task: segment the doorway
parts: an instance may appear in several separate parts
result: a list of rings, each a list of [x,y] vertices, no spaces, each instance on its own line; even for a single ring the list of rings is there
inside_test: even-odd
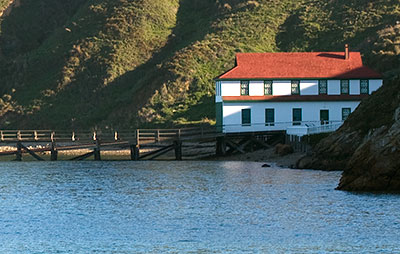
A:
[[[320,119],[321,125],[329,124],[329,110],[320,110]]]

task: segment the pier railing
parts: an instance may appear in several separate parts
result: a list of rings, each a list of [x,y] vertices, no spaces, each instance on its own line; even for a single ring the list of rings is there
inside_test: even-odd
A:
[[[10,142],[14,143],[19,141],[24,142],[57,142],[94,141],[98,140],[107,141],[134,141],[137,143],[149,143],[166,141],[170,140],[201,139],[215,137],[222,134],[214,127],[202,127],[198,128],[165,129],[138,129],[134,130],[112,131],[63,131],[41,130],[0,130],[0,142]]]
[[[303,135],[334,131],[340,127],[342,123],[341,121],[332,121],[321,124],[321,122],[309,122],[303,121],[294,123],[290,122],[260,123],[254,123],[247,125],[236,124],[232,125],[187,128],[165,129],[147,129],[125,130],[120,131],[110,130],[81,131],[27,130],[0,130],[0,142],[9,143],[19,142],[17,141],[26,142],[85,142],[101,140],[102,141],[127,141],[138,144],[149,143],[154,143],[172,140],[201,140],[209,138],[214,138],[232,133],[241,134],[252,132],[286,131],[290,134],[300,133]]]

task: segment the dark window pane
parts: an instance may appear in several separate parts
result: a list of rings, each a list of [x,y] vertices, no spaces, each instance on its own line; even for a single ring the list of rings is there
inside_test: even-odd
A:
[[[293,108],[293,115],[292,122],[293,120],[293,125],[300,125],[302,120],[302,109],[300,108]]]
[[[342,108],[342,119],[343,121],[347,119],[351,112],[351,108]]]
[[[264,95],[271,95],[273,94],[272,87],[272,81],[268,80],[269,81],[264,81]]]
[[[274,126],[274,109],[265,109],[265,122],[266,126]]]
[[[249,109],[242,109],[242,125],[250,125],[251,121],[251,110]]]
[[[349,94],[349,80],[341,80],[341,94]]]
[[[368,94],[369,92],[369,84],[368,80],[360,80],[360,94]]]
[[[320,117],[321,125],[326,124],[330,123],[329,122],[329,110],[320,110]]]
[[[249,95],[249,81],[241,81],[241,95]]]
[[[294,95],[299,95],[300,93],[299,82],[298,80],[295,80],[291,81],[291,94]]]
[[[319,80],[319,94],[327,94],[327,80]]]

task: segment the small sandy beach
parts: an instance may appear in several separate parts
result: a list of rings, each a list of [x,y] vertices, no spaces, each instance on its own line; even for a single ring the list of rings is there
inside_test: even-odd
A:
[[[212,155],[215,153],[215,148],[209,147],[207,148],[194,149],[191,153],[196,152],[198,156],[183,157],[184,160],[203,160],[205,161],[209,160],[216,161],[250,161],[261,162],[282,167],[294,167],[299,159],[305,155],[305,153],[297,152],[282,156],[275,153],[275,148],[262,149],[252,152],[248,152],[244,154],[236,154],[221,156]],[[101,152],[103,160],[130,160],[130,149],[124,149],[122,150],[102,150]],[[68,160],[76,156],[90,152],[90,149],[83,149],[79,150],[59,151],[59,160]],[[171,152],[165,156],[158,158],[162,160],[173,160],[174,154]],[[9,151],[17,149],[12,146],[1,146],[0,151]],[[41,156],[46,160],[49,160],[50,152],[41,152],[37,154]],[[5,161],[14,160],[14,155],[9,156],[3,156],[0,160]],[[24,160],[30,161],[35,159],[25,153]],[[31,149],[44,147],[46,146],[27,146]],[[152,150],[143,150],[144,153]],[[200,156],[203,152],[204,156]]]

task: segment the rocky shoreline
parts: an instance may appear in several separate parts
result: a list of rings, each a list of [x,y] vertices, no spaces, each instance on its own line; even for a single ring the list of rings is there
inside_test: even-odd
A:
[[[307,156],[299,160],[297,164],[298,168],[310,168],[324,170],[333,170],[342,169],[344,170],[337,189],[351,191],[371,191],[400,192],[400,94],[398,90],[400,86],[400,80],[387,83],[379,90],[361,103],[357,109],[349,118],[339,130],[319,142],[315,147],[311,156]]]
[[[305,153],[299,152],[295,152],[283,155],[280,155],[275,152],[275,148],[271,148],[267,149],[263,149],[252,152],[250,152],[243,154],[238,154],[223,156],[217,156],[207,157],[206,160],[230,161],[247,161],[262,162],[267,164],[274,165],[281,167],[290,168],[296,168],[296,162],[301,158],[305,156]]]

